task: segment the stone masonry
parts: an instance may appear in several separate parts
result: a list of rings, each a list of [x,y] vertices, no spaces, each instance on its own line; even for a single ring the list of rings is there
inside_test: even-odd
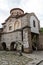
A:
[[[36,36],[38,35],[39,36],[39,29],[40,29],[40,25],[39,24],[40,22],[39,22],[38,18],[36,16],[34,13],[24,13],[24,11],[21,9],[20,8],[15,8],[10,11],[10,16],[5,20],[5,22],[1,24],[3,25],[3,28],[0,29],[0,47],[5,50],[5,47],[10,50],[11,47],[10,47],[11,45],[12,44],[13,48],[16,42],[17,41],[21,43],[22,42],[23,48],[22,49],[24,50],[24,52],[32,52],[33,49],[32,49],[32,46],[33,44],[32,44],[32,39],[34,39],[35,34]],[[37,41],[40,39],[37,39]],[[14,42],[12,43],[12,42]],[[33,35],[33,36],[32,35]],[[14,48],[13,49],[14,49]]]

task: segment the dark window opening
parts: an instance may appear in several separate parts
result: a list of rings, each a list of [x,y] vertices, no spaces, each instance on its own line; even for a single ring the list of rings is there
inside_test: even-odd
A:
[[[24,52],[24,46],[22,44],[22,52]]]
[[[10,46],[10,50],[12,51],[16,51],[17,49],[17,44],[14,42],[12,42]]]
[[[33,26],[36,27],[35,24],[35,20],[33,20]]]
[[[22,31],[22,42],[23,40],[23,29]]]
[[[10,26],[9,29],[10,31],[12,28],[12,26]]]

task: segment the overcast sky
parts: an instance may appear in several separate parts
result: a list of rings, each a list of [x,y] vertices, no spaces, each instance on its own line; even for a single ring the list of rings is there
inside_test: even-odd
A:
[[[0,26],[1,28],[1,23],[3,23],[6,19],[6,17],[7,19],[10,14],[10,10],[13,8],[17,8],[16,7],[23,9],[25,12],[31,13],[29,12],[34,12],[40,21],[40,26],[43,27],[43,0],[0,0]]]

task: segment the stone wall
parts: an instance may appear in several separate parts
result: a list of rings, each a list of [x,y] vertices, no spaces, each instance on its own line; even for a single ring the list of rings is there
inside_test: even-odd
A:
[[[13,18],[9,18],[9,19],[3,26],[4,28],[5,25],[5,28],[3,30],[3,32],[11,32],[17,29],[20,29],[28,25],[29,25],[28,19],[26,14],[25,16],[18,18],[19,19]],[[18,24],[19,22],[19,28],[17,27],[16,29],[16,27]],[[9,30],[9,28],[11,25],[11,30]],[[16,22],[17,25],[15,25]],[[17,22],[18,22],[18,23],[17,24]]]
[[[31,41],[31,37],[30,28],[24,28],[23,31],[23,41],[22,38],[22,32],[21,31],[23,30],[19,31],[9,32],[5,34],[5,33],[2,34],[1,39],[1,45],[4,41],[6,43],[7,49],[8,47],[10,51],[10,46],[12,42],[14,42],[19,41],[23,43],[24,48],[24,52],[30,52],[32,48]]]
[[[20,10],[14,10],[10,12],[11,14],[17,16],[15,15],[20,15],[25,13]]]
[[[1,39],[1,43],[5,42],[8,48],[10,48],[10,44],[13,42],[17,41],[21,41],[22,40],[21,36],[21,32],[19,31],[10,33],[2,34]]]
[[[24,16],[20,18],[21,22],[21,26],[22,28],[28,25],[29,25],[28,19],[26,14],[25,16]]]
[[[43,50],[43,32],[40,32],[39,39],[39,43],[40,41],[39,46],[39,50]]]
[[[23,41],[24,45],[23,43],[24,47],[24,52],[28,52],[27,53],[32,51],[32,47],[31,40],[31,35],[30,28],[25,28],[23,31]]]

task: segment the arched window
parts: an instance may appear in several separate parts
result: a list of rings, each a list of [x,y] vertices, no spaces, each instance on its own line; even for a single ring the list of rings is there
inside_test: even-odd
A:
[[[33,26],[36,27],[35,22],[35,20],[33,20]]]
[[[14,29],[17,30],[15,29],[20,29],[21,27],[21,21],[16,21],[14,24]]]

